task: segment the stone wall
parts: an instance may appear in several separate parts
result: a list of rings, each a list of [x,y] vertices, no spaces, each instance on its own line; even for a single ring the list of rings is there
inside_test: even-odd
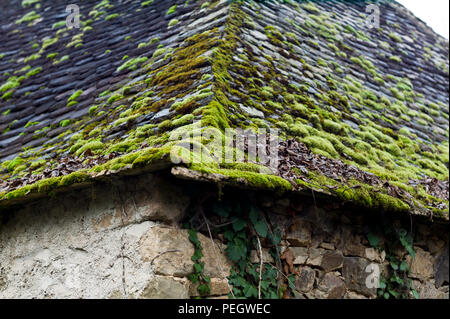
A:
[[[181,221],[191,207],[207,192],[216,191],[209,185],[182,181],[165,174],[150,174],[142,176],[126,178],[71,191],[2,212],[0,218],[0,298],[191,298],[199,293],[187,278],[193,267],[191,259],[194,249],[188,238],[187,231],[180,227]],[[364,271],[369,263],[377,263],[383,268],[386,264],[385,255],[371,248],[366,238],[367,231],[382,218],[392,219],[392,223],[411,225],[415,231],[416,258],[410,261],[413,281],[422,298],[448,298],[448,227],[413,218],[402,220],[323,199],[316,198],[317,202],[307,196],[295,195],[275,197],[271,193],[239,192],[241,198],[252,197],[268,215],[270,220],[284,230],[283,250],[289,249],[294,257],[293,263],[297,274],[296,285],[299,298],[374,298],[377,290],[366,288],[365,280],[369,274]],[[216,238],[214,245],[206,232],[198,235],[203,248],[206,275],[211,276],[211,298],[226,298],[229,288],[226,278],[232,265],[225,256],[223,244]],[[259,262],[258,254],[252,251],[252,262]],[[223,190],[232,197],[234,190]],[[264,253],[264,258],[270,261],[270,254]],[[398,254],[405,253],[400,248]]]
[[[343,203],[336,203],[319,200],[321,206],[309,199],[294,196],[290,198],[265,200],[266,212],[270,212],[271,219],[285,230],[284,246],[292,251],[295,258],[294,264],[299,275],[296,282],[297,290],[303,293],[299,298],[376,298],[377,290],[366,287],[366,280],[370,274],[365,270],[369,264],[378,265],[382,274],[386,276],[388,262],[385,251],[379,251],[370,246],[366,235],[375,229],[377,225],[388,224],[409,230],[413,228],[416,257],[412,260],[400,244],[394,254],[401,260],[406,259],[411,270],[410,276],[414,288],[419,292],[420,298],[449,298],[448,273],[448,226],[437,224],[407,216],[392,216],[388,212],[384,215],[377,212],[372,212]],[[381,241],[386,239],[379,235]]]

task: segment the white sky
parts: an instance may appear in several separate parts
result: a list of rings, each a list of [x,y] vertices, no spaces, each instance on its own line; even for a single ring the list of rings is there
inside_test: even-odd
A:
[[[443,36],[447,39],[449,39],[449,0],[396,0],[399,2],[411,11],[419,18],[423,21],[434,30],[434,31]]]

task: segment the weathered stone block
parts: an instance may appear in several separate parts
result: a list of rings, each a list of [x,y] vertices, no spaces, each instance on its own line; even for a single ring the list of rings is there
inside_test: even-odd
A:
[[[433,263],[434,260],[430,253],[426,251],[419,247],[414,247],[416,252],[415,258],[413,259],[408,254],[406,259],[410,267],[411,272],[411,276],[418,279],[425,280],[432,277],[434,268]]]
[[[301,265],[305,264],[308,258],[308,249],[304,247],[290,247],[289,249],[291,250],[295,258],[293,264],[296,265]]]
[[[264,263],[274,263],[274,260],[268,249],[264,248],[262,250],[262,254],[263,258],[262,258]],[[255,250],[252,250],[250,254],[250,262],[253,263],[260,263],[260,255],[259,251]]]
[[[170,276],[155,276],[149,283],[142,293],[140,298],[155,299],[185,299],[189,298],[189,281],[185,278],[178,278]]]
[[[296,279],[295,285],[297,290],[301,292],[305,293],[309,292],[313,288],[315,280],[315,272],[312,268],[308,267],[301,267],[299,270],[299,274]]]
[[[322,242],[319,246],[322,248],[329,250],[333,250],[335,249],[335,245],[331,243]]]
[[[362,294],[368,297],[376,297],[376,288],[368,288],[366,285],[366,280],[370,273],[365,272],[366,267],[369,265],[369,261],[365,259],[357,257],[344,257],[344,261],[343,265],[342,274],[345,280],[346,287],[351,290],[360,294]]]
[[[153,227],[143,235],[140,241],[140,251],[142,260],[152,262],[156,274],[182,277],[193,273],[193,263],[191,259],[194,252],[194,245],[189,241],[187,230],[182,229],[158,227]],[[232,265],[223,252],[221,254],[217,242],[215,252],[210,239],[199,233],[198,237],[203,249],[204,256],[201,261],[205,262],[205,274],[211,277],[224,278],[228,276]]]
[[[442,287],[441,286],[445,283],[443,282],[449,283],[449,258],[448,249],[438,257],[435,263],[435,284],[436,288]]]
[[[343,280],[333,273],[326,273],[320,281],[319,284],[318,288],[322,291],[326,293],[328,299],[339,299],[343,298],[346,292],[346,288]]]
[[[449,297],[448,287],[449,286],[440,288],[441,289],[436,289],[435,285],[434,280],[432,280],[424,283],[421,288],[419,294],[419,298],[424,299],[448,299]],[[442,288],[446,288],[445,290],[443,289]]]
[[[219,296],[226,295],[230,292],[227,279],[219,278],[211,278],[210,287],[210,296]],[[189,292],[190,296],[200,296],[200,295],[197,289],[198,285],[199,284],[193,284],[191,283],[189,288]]]
[[[343,254],[346,256],[365,257],[365,251],[366,247],[365,246],[361,244],[360,237],[358,236],[354,236],[350,235],[349,237],[343,238]]]
[[[343,258],[344,258],[341,252],[339,251],[326,251],[323,256],[322,259],[320,266],[325,272],[328,272],[341,268],[343,264]]]
[[[296,247],[309,247],[311,244],[311,237],[312,227],[310,222],[309,222],[299,218],[295,220],[294,224],[286,235],[286,238],[290,245]]]
[[[386,257],[385,251],[379,252],[375,249],[371,247],[365,249],[365,258],[371,260],[371,261],[382,262],[385,260],[385,255]]]
[[[138,200],[138,214],[137,218],[147,220],[160,221],[173,224],[179,221],[184,215],[189,204],[189,197],[184,194],[181,188],[175,186],[158,176],[152,176],[151,181],[139,180],[140,182],[137,186],[137,188],[142,190],[137,194]]]
[[[317,267],[321,265],[323,257],[325,250],[320,248],[312,248],[310,249],[309,250],[309,254],[306,264],[310,266],[317,266]]]

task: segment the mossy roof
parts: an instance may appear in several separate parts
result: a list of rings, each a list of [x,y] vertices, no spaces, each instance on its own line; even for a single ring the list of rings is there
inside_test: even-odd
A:
[[[0,45],[0,205],[4,207],[53,193],[70,185],[84,185],[111,176],[183,166],[172,171],[177,176],[272,190],[323,194],[376,209],[407,212],[448,220],[448,106],[449,100],[448,43],[396,2],[380,2],[380,27],[370,29],[366,24],[366,2],[322,1],[292,3],[241,1],[125,1],[102,1],[80,2],[81,28],[66,29],[64,1],[30,1],[2,3]],[[279,171],[269,175],[252,163],[225,164],[216,159],[194,165],[181,155],[178,165],[168,159],[174,143],[169,137],[175,132],[185,132],[194,127],[198,130],[210,129],[221,135],[227,127],[251,128],[279,128],[281,140]]]

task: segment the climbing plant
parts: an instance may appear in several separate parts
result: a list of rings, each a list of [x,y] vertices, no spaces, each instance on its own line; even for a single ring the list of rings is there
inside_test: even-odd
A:
[[[210,277],[204,273],[204,269],[205,265],[204,262],[200,261],[203,256],[203,249],[197,235],[197,232],[191,229],[187,232],[189,232],[189,241],[193,244],[195,248],[194,253],[191,259],[194,263],[194,272],[188,276],[190,281],[194,284],[198,284],[197,289],[200,294],[200,296],[204,296],[210,294]]]
[[[413,246],[413,235],[402,228],[396,228],[389,226],[385,226],[383,231],[384,235],[384,241],[382,242],[379,237],[372,233],[368,233],[367,236],[370,245],[380,251],[385,251],[388,264],[388,268],[385,276],[381,275],[377,293],[379,298],[383,298],[388,299],[392,297],[398,299],[403,299],[410,298],[411,294],[415,298],[419,298],[419,293],[412,287],[412,281],[409,277],[410,271],[408,264],[406,260],[406,256],[400,259],[396,253],[397,248],[401,247],[406,250],[407,254],[413,259],[415,258],[415,252]]]
[[[233,288],[234,297],[239,298],[280,298],[280,293],[278,286],[278,272],[275,266],[267,264],[252,264],[250,261],[250,252],[253,250],[259,252],[260,259],[262,254],[261,239],[268,241],[271,248],[270,252],[275,261],[278,258],[277,251],[278,246],[281,240],[280,234],[269,230],[269,226],[265,221],[261,214],[255,206],[251,205],[243,205],[239,203],[235,205],[217,202],[214,206],[214,213],[225,218],[232,217],[232,223],[226,226],[223,232],[224,241],[227,246],[226,251],[228,258],[236,264],[233,268],[229,277],[229,281]]]
[[[275,299],[282,298],[295,293],[294,276],[284,274],[282,269],[280,255],[281,231],[275,226],[268,222],[264,214],[250,201],[232,200],[234,201],[215,201],[209,206],[211,215],[204,221],[213,229],[211,233],[214,237],[220,237],[226,246],[225,252],[228,259],[232,261],[234,265],[231,270],[228,279],[231,289],[229,298],[266,298]],[[194,263],[194,272],[189,278],[193,283],[202,282],[198,287],[201,296],[209,294],[209,278],[203,274],[204,264],[199,261],[203,254],[195,231],[189,230],[189,237],[196,249],[192,259]],[[274,263],[265,261],[263,257],[263,246],[269,249],[269,253],[273,259]],[[251,251],[257,251],[258,262],[251,261]],[[209,218],[226,222],[218,225],[211,222]]]

